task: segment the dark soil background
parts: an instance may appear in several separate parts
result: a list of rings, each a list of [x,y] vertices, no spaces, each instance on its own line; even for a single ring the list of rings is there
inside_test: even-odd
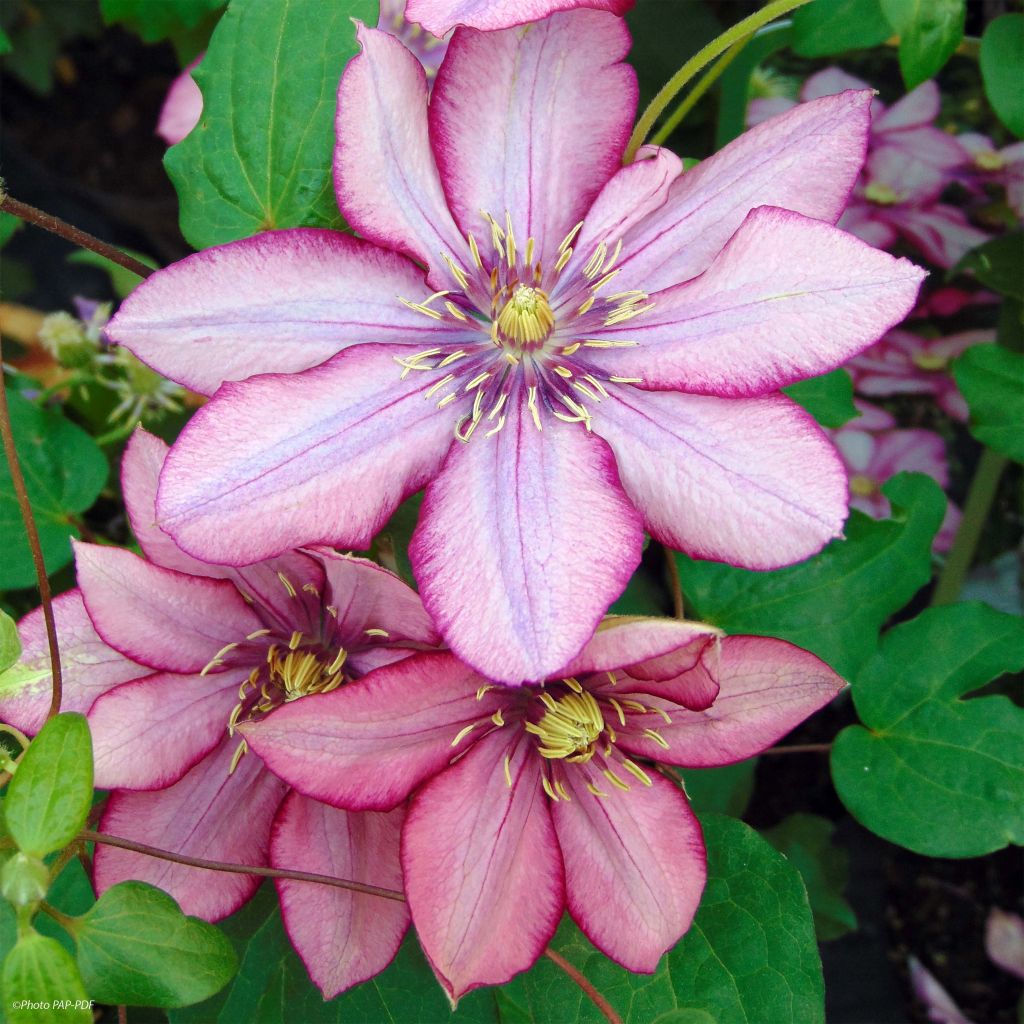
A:
[[[914,953],[941,981],[969,1019],[979,1024],[1016,1022],[1022,983],[990,964],[983,950],[984,921],[991,907],[1021,912],[1023,865],[1016,849],[973,860],[932,860],[892,847],[860,827],[846,813],[830,784],[826,754],[801,753],[762,757],[747,820],[756,827],[771,827],[796,810],[817,813],[838,823],[837,839],[850,856],[851,879],[847,894],[860,922],[859,931],[822,946],[827,986],[827,1017],[832,1024],[878,1024],[929,1019],[910,993],[906,957]],[[11,195],[56,214],[113,243],[147,253],[165,264],[190,252],[177,227],[177,199],[161,163],[165,147],[153,131],[163,98],[179,66],[170,45],[146,46],[133,34],[113,27],[92,38],[77,38],[65,45],[52,94],[41,96],[7,73],[1,78],[2,172]],[[69,308],[73,294],[112,299],[106,277],[98,270],[66,264],[70,246],[29,226],[18,233],[4,250],[4,297],[46,311]],[[839,701],[790,737],[786,743],[826,743],[855,718],[848,703]],[[723,22],[735,21],[756,5],[722,2],[711,5]],[[970,3],[971,30],[1005,6]]]

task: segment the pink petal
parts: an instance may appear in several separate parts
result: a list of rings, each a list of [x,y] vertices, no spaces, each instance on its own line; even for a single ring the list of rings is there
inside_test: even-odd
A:
[[[214,749],[223,739],[230,714],[238,700],[238,688],[250,673],[250,665],[204,676],[196,675],[157,674],[117,687],[100,697],[89,712],[89,724],[93,739],[96,784],[97,788],[153,790],[171,785]]]
[[[658,725],[658,732],[670,745],[666,751],[641,735],[624,732],[618,736],[618,747],[642,757],[654,757],[662,762],[696,768],[734,763],[760,753],[834,698],[846,683],[818,657],[780,639],[736,635],[722,640],[718,673],[720,693],[712,706],[703,712],[685,711],[672,713],[672,725]]]
[[[985,948],[989,959],[1003,970],[1019,978],[1024,980],[1024,920],[1019,915],[1007,912],[997,907],[993,907],[986,921],[985,938]]]
[[[747,128],[751,128],[788,111],[794,106],[796,101],[784,96],[756,98],[750,100],[747,107],[745,122]]]
[[[188,856],[260,867],[266,865],[270,829],[278,806],[287,789],[255,756],[244,755],[233,775],[227,773],[238,741],[227,740],[171,787],[151,792],[116,791],[110,796],[99,828],[103,833]],[[100,894],[119,882],[131,879],[147,882],[171,894],[185,913],[214,922],[234,912],[254,894],[260,881],[257,876],[212,872],[97,843],[94,861],[94,885]]]
[[[507,735],[500,731],[482,741],[452,767],[431,781],[413,800],[402,838],[402,862],[412,917],[424,951],[453,1001],[480,985],[501,984],[532,965],[553,935],[565,904],[561,858],[540,778],[540,764],[530,742],[524,739],[509,748]]]
[[[873,88],[870,84],[835,67],[829,67],[810,76],[804,83],[800,91],[800,100],[805,102],[831,95],[837,95],[848,90],[864,90]],[[884,110],[884,106],[877,99],[872,102],[872,113],[876,114]]]
[[[841,532],[846,516],[847,481],[840,458],[812,418],[781,395],[736,400],[620,388],[594,413],[594,429],[612,445],[625,491],[642,512],[649,533],[666,544],[696,557],[725,561],[753,569],[777,568],[809,557]]]
[[[428,138],[427,117],[428,88],[422,64],[395,38],[386,33],[357,24],[357,35],[363,51],[348,63],[338,91],[337,142],[334,158],[334,179],[339,205],[348,223],[368,239],[411,256],[431,269],[440,263],[439,253],[444,250],[459,260],[468,249],[449,213]]]
[[[130,660],[108,645],[99,637],[87,612],[79,590],[75,589],[53,599],[53,611],[58,639],[63,682],[61,711],[86,713],[100,695],[128,680],[142,678],[152,671]],[[50,706],[52,691],[51,663],[42,609],[38,607],[20,620],[18,630],[23,650],[18,662],[0,676],[0,719],[31,735],[44,725]]]
[[[890,107],[875,120],[873,128],[876,133],[887,133],[930,124],[937,118],[940,112],[941,97],[937,82],[930,80],[921,84]]]
[[[694,280],[654,295],[654,309],[638,320],[600,331],[596,337],[635,340],[638,346],[597,349],[596,362],[616,375],[642,377],[645,386],[724,396],[759,396],[798,380],[830,371],[861,351],[906,316],[912,308],[925,272],[906,260],[898,260],[829,225],[785,210],[762,206],[750,214],[707,271]]]
[[[598,788],[612,792],[604,798],[595,797],[585,786],[585,772],[569,765],[563,775],[572,799],[555,802],[551,812],[565,864],[567,900],[570,913],[593,943],[608,956],[632,972],[653,973],[662,955],[689,929],[706,882],[706,856],[700,826],[680,788],[652,771],[650,788],[631,781],[629,793],[603,785]]]
[[[969,223],[963,211],[947,204],[937,203],[927,208],[901,207],[886,210],[887,220],[930,261],[941,267],[948,268],[953,266],[970,250],[990,240],[991,236]]]
[[[148,563],[125,549],[75,542],[75,550],[78,578],[86,607],[98,633],[109,644],[139,662],[164,671],[192,673],[200,672],[221,648],[230,643],[240,642],[264,625],[230,582],[191,576]]]
[[[860,430],[876,432],[896,427],[896,419],[886,410],[858,398],[854,398],[854,405],[860,414],[850,425]]]
[[[467,724],[484,720],[501,705],[495,691],[476,699],[477,690],[487,682],[449,653],[426,653],[377,670],[365,678],[326,695],[312,696],[286,704],[259,722],[245,722],[238,727],[253,751],[265,761],[269,768],[307,796],[349,809],[392,809],[427,778],[444,768],[455,754],[453,741]]]
[[[404,14],[408,20],[421,25],[433,35],[441,37],[458,25],[492,31],[532,22],[539,22],[553,12],[586,7],[623,15],[632,7],[634,0],[409,0]]]
[[[664,618],[645,618],[629,616],[608,616],[599,625],[592,638],[577,656],[560,671],[565,675],[579,675],[602,672],[629,667],[631,672],[640,664],[646,663],[651,672],[650,678],[659,678],[655,671],[657,662],[664,657],[675,658],[682,653],[692,666],[707,643],[722,634],[715,627],[700,623]],[[677,673],[673,671],[659,677],[664,678]]]
[[[623,270],[615,285],[620,289],[641,288],[649,294],[689,279],[704,271],[753,208],[764,205],[776,206],[835,224],[845,205],[863,162],[869,126],[870,92],[849,92],[800,105],[750,130],[713,156],[687,171],[671,188],[668,202],[627,235],[619,265]]]
[[[490,438],[478,432],[467,445],[454,446],[439,476],[428,486],[409,552],[424,604],[454,652],[492,679],[512,683],[545,679],[580,651],[607,609],[624,588],[640,560],[643,537],[641,521],[621,491],[609,448],[580,426],[548,420],[543,432],[535,426],[522,395],[512,392],[505,427]]]
[[[384,568],[369,560],[340,554],[329,549],[317,549],[318,557],[322,559],[326,574],[328,590],[324,603],[337,610],[333,632],[341,644],[348,649],[365,646],[369,642],[379,642],[367,634],[368,630],[385,630],[388,635],[382,639],[389,643],[411,641],[431,645],[439,644],[438,634],[419,597],[406,583]]]
[[[325,999],[376,975],[391,962],[410,923],[406,904],[316,883],[279,879],[275,882],[281,901],[282,916],[288,935]],[[275,868],[316,873],[402,891],[402,875],[399,860],[399,844],[404,808],[387,813],[341,811],[291,792],[283,802],[274,823],[270,847],[270,862]]]
[[[110,341],[124,346],[159,373],[209,396],[226,380],[242,380],[256,374],[297,372],[316,365],[354,344],[373,342],[408,344],[430,349],[445,328],[401,304],[397,298],[422,295],[423,273],[402,257],[340,232],[298,228],[266,233],[196,253],[152,275],[126,299],[106,329]]]
[[[196,125],[201,117],[203,106],[203,98],[200,89],[190,74],[202,60],[203,54],[200,54],[173,80],[160,111],[156,132],[170,145],[176,144],[186,137]]]
[[[463,231],[491,233],[480,211],[485,210],[502,223],[508,210],[520,249],[533,236],[541,258],[554,257],[560,242],[584,214],[618,166],[633,123],[637,96],[636,76],[632,68],[622,63],[631,42],[624,21],[605,13],[579,11],[555,15],[528,28],[494,32],[459,30],[453,37],[434,86],[429,113],[431,139],[450,208]],[[465,6],[498,7],[524,5],[471,3]]]
[[[327,543],[365,549],[400,502],[435,474],[452,440],[453,419],[423,399],[433,379],[400,381],[394,346],[369,345],[352,348],[318,367],[295,375],[264,375],[240,384],[226,384],[214,399],[193,416],[168,457],[158,497],[159,522],[188,552],[222,563],[247,564],[301,544]]]
[[[921,963],[915,956],[909,956],[907,962],[912,988],[915,996],[923,1005],[927,1012],[928,1019],[936,1024],[972,1024],[964,1015],[947,991],[940,983]]]

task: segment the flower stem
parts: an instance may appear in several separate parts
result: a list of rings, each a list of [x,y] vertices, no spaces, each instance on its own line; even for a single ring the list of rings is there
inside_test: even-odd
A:
[[[1008,461],[1006,457],[986,447],[983,452],[968,491],[961,521],[947,559],[937,582],[931,601],[932,607],[956,602],[974,558],[979,540],[997,490],[1001,475]]]
[[[143,278],[147,277],[154,272],[151,268],[111,245],[82,230],[77,228],[54,216],[15,199],[4,192],[0,190],[0,209],[61,237],[80,247],[94,252]]]
[[[660,145],[664,143],[689,112],[724,72],[750,41],[754,37],[754,33],[750,33],[734,43],[704,75],[650,140],[653,145]]]
[[[768,755],[806,753],[826,753],[830,751],[832,747],[832,743],[818,743],[814,744],[798,744],[783,746],[774,746],[761,751],[761,754]]]
[[[713,60],[740,41],[751,35],[764,25],[796,8],[806,4],[810,0],[773,0],[763,8],[742,20],[702,48],[679,69],[653,99],[637,123],[624,153],[623,164],[630,164],[658,118],[690,79]]]
[[[21,514],[39,588],[46,631],[51,666],[52,688],[51,702],[47,717],[51,718],[58,714],[61,706],[63,691],[59,646],[52,606],[52,598],[36,526],[15,445],[5,386],[0,388],[0,435],[8,462],[12,484]],[[0,340],[0,363],[2,363],[2,340]]]
[[[95,438],[95,442],[98,446],[103,447],[122,440],[130,435],[138,424],[132,420],[126,423],[116,427]]]
[[[588,979],[563,957],[548,946],[543,953],[548,958],[579,986],[610,1024],[622,1024],[622,1019],[603,995],[597,991]]]
[[[673,603],[673,613],[676,618],[681,620],[685,618],[685,608],[678,565],[674,551],[663,545],[666,562],[666,567]]]
[[[76,919],[65,914],[44,901],[39,904],[40,909],[56,921],[66,931],[73,936],[76,925]]]
[[[319,874],[257,866],[214,861],[190,857],[87,829],[82,829],[79,834],[80,839],[107,845],[188,866],[223,872],[274,878],[283,878],[329,885],[404,903],[405,898],[402,892],[349,880]]]

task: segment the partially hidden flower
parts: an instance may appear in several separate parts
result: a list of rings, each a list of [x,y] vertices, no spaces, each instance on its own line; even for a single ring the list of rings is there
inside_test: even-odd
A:
[[[157,476],[167,450],[161,441],[139,430],[124,455],[123,486],[129,517],[148,561],[122,549],[79,543],[76,552],[79,588],[55,601],[64,673],[64,710],[86,713],[93,735],[96,786],[111,790],[100,824],[101,831],[147,845],[205,859],[304,870],[401,890],[398,844],[404,809],[363,814],[343,812],[298,795],[247,751],[237,729],[244,722],[272,718],[284,707],[319,700],[370,670],[436,644],[436,633],[413,590],[376,564],[323,549],[292,552],[242,569],[201,564],[180,550],[153,521]],[[376,974],[391,962],[409,922],[404,904],[336,888],[278,878],[285,929],[326,997]],[[221,875],[100,844],[94,856],[94,882],[99,893],[126,879],[140,879],[168,891],[188,913],[215,921],[240,907],[257,890],[257,876]],[[19,665],[0,679],[0,715],[31,733],[45,720],[51,683],[41,614],[33,612],[19,626],[25,651]]]
[[[894,419],[882,409],[857,401],[861,417],[832,432],[833,439],[844,459],[849,475],[850,505],[875,518],[887,518],[891,511],[889,502],[881,490],[881,485],[899,472],[920,472],[932,477],[945,490],[950,483],[944,439],[938,434],[925,428],[898,429]],[[946,515],[934,541],[935,551],[947,551],[951,546],[960,522],[961,511],[948,500]]]
[[[173,81],[164,100],[159,114],[156,132],[168,145],[174,145],[186,137],[199,122],[203,107],[203,96],[191,73],[199,65],[205,54],[201,52],[193,61],[189,63]]]
[[[911,331],[899,328],[889,332],[877,343],[850,361],[846,366],[852,377],[856,391],[865,396],[878,397],[902,394],[931,394],[946,414],[962,423],[968,420],[968,408],[956,384],[951,368],[953,360],[972,345],[994,341],[994,331],[986,329],[969,330],[938,338],[926,338]]]
[[[970,155],[970,161],[965,178],[966,183],[975,185],[992,183],[1001,186],[1005,191],[1007,204],[1019,218],[1024,218],[1024,142],[1017,142],[998,149],[989,137],[976,133],[965,133],[958,136],[958,141]]]
[[[591,9],[623,16],[633,5],[636,0],[409,0],[405,5],[405,19],[421,26],[436,37],[443,37],[459,26],[483,30],[498,30],[542,20],[553,13],[582,9]],[[382,13],[385,5],[390,0],[383,0]],[[386,27],[381,21],[379,28]]]
[[[987,917],[985,931],[985,951],[990,960],[1003,970],[1024,981],[1024,918],[1017,914],[1005,911],[998,907],[993,907]]]
[[[649,973],[689,927],[705,887],[706,859],[701,830],[681,787],[650,762],[696,768],[733,763],[760,752],[834,697],[844,682],[816,657],[779,639],[722,636],[709,626],[675,620],[610,618],[576,658],[544,683],[512,688],[494,684],[446,652],[417,655],[369,674],[358,686],[241,726],[253,750],[303,794],[346,808],[387,810],[414,794],[402,833],[401,856],[407,898],[420,943],[453,1002],[479,985],[501,984],[533,963],[551,938],[566,908],[594,944],[628,970]]]
[[[630,39],[620,18],[580,10],[553,16],[526,31],[455,31],[430,97],[422,67],[393,36],[360,27],[361,54],[349,63],[340,85],[335,180],[341,212],[366,240],[322,230],[284,230],[206,250],[151,276],[123,304],[108,332],[152,367],[214,398],[191,420],[169,456],[157,503],[160,522],[187,551],[218,562],[249,563],[301,543],[326,542],[364,550],[402,500],[427,485],[410,555],[424,602],[452,649],[489,676],[510,683],[546,677],[578,653],[639,562],[644,533],[695,556],[761,569],[799,562],[840,533],[846,516],[846,483],[840,460],[815,422],[778,389],[842,364],[906,316],[925,273],[834,228],[862,162],[871,94],[850,92],[813,101],[755,129],[683,175],[676,155],[650,146],[632,166],[620,166],[636,108],[636,75],[622,61]]]
[[[972,1024],[943,986],[918,958],[912,955],[906,960],[912,988],[915,996],[925,1009],[929,1020],[937,1024]]]

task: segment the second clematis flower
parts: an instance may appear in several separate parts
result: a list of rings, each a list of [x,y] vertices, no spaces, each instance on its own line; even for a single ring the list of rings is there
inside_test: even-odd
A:
[[[411,556],[423,601],[453,650],[490,677],[512,683],[544,678],[578,653],[639,562],[644,533],[695,556],[764,570],[802,560],[841,532],[847,509],[843,465],[820,428],[778,389],[836,367],[872,342],[911,310],[924,272],[834,228],[864,160],[871,92],[848,92],[805,104],[754,129],[686,174],[675,154],[649,146],[630,167],[620,164],[636,110],[636,74],[623,62],[630,38],[622,20],[601,12],[575,10],[519,30],[454,32],[430,96],[422,66],[397,39],[361,26],[361,50],[340,83],[335,178],[340,210],[364,239],[318,230],[279,231],[207,250],[151,276],[123,305],[107,334],[164,374],[214,398],[190,422],[169,456],[157,500],[160,523],[185,550],[210,561],[245,564],[314,541],[365,550],[400,501],[427,485]]]
[[[783,641],[756,637],[723,637],[709,626],[673,620],[610,618],[571,664],[543,683],[513,688],[496,685],[446,652],[417,655],[369,674],[356,688],[324,696],[316,706],[298,704],[241,727],[252,749],[306,796],[355,810],[387,810],[415,791],[403,830],[401,852],[406,896],[421,945],[453,1002],[477,986],[503,983],[530,966],[548,944],[566,908],[596,946],[630,971],[651,972],[691,924],[705,886],[706,862],[701,829],[678,783],[662,775],[652,761],[695,768],[733,763],[760,752],[834,697],[844,682],[818,658]]]
[[[81,543],[75,548],[79,589],[60,596],[55,604],[64,670],[64,709],[86,713],[93,737],[96,785],[110,792],[99,828],[116,837],[206,859],[315,872],[393,890],[401,890],[398,841],[405,810],[365,814],[344,812],[295,793],[247,749],[236,728],[246,721],[273,717],[284,706],[318,700],[373,669],[436,645],[437,635],[414,591],[377,564],[323,549],[295,551],[242,570],[196,562],[154,525],[155,483],[167,446],[139,430],[126,451],[121,479],[133,531],[150,561],[116,548]],[[377,973],[390,963],[409,924],[404,904],[339,888],[278,879],[285,930],[326,998]],[[169,892],[186,912],[214,921],[231,913],[253,896],[260,879],[242,874],[221,875],[101,844],[95,851],[93,881],[99,893],[126,879],[144,880]],[[45,721],[50,695],[48,654],[39,612],[22,621],[23,660],[0,684],[0,715],[30,733]]]

